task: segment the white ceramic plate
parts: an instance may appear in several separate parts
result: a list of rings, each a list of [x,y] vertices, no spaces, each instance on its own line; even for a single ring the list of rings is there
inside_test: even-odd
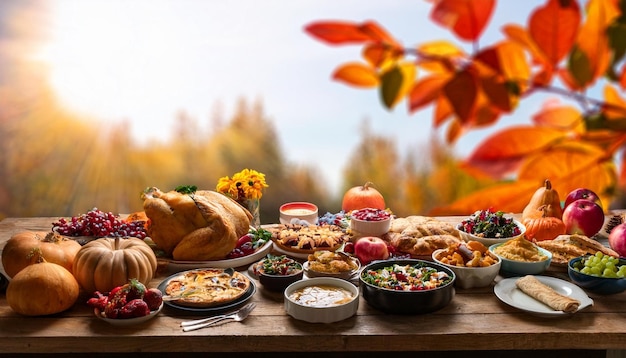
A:
[[[235,268],[248,265],[259,260],[265,256],[272,250],[273,242],[270,240],[252,254],[238,258],[213,261],[180,261],[172,260],[168,262],[168,268],[173,272],[177,272],[200,268]]]
[[[513,277],[511,278],[503,279],[495,285],[494,292],[501,301],[509,305],[524,311],[537,315],[547,317],[557,317],[571,315],[561,311],[556,311],[544,304],[527,295],[515,286],[515,281],[521,277]],[[593,305],[593,300],[580,288],[574,284],[557,278],[542,276],[535,276],[538,280],[554,289],[556,292],[580,301],[580,305],[577,312],[585,308]]]
[[[107,318],[103,316],[99,309],[95,308],[94,313],[96,317],[112,325],[121,326],[126,326],[138,324],[149,320],[155,317],[163,308],[164,304],[162,303],[160,307],[157,310],[151,311],[149,315],[144,316],[135,318],[123,319],[117,319]]]

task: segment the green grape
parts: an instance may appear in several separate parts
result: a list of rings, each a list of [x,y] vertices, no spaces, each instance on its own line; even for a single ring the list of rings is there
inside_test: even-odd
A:
[[[585,274],[601,277],[612,278],[622,278],[626,277],[626,265],[619,265],[619,259],[611,256],[605,255],[599,251],[592,256],[586,257],[581,260],[582,265],[574,269]]]

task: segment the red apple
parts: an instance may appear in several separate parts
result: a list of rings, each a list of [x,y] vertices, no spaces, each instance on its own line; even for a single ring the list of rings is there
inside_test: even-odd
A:
[[[608,240],[610,248],[617,252],[621,257],[626,257],[626,223],[621,223],[623,224],[618,225],[611,230]]]
[[[385,241],[377,237],[363,237],[358,239],[354,245],[354,252],[357,257],[363,265],[367,264],[375,260],[384,260],[389,258],[389,251],[387,245]]]
[[[569,193],[566,197],[564,203],[564,209],[568,206],[573,202],[579,199],[586,199],[594,202],[602,207],[601,201],[599,197],[596,193],[589,189],[585,188],[577,188]]]
[[[591,200],[583,199],[578,199],[567,206],[563,212],[562,220],[566,227],[566,234],[581,234],[590,237],[598,233],[604,224],[604,213],[602,207]]]

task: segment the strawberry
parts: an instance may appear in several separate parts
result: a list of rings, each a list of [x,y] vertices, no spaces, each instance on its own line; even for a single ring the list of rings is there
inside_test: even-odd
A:
[[[132,318],[145,316],[149,314],[150,310],[146,302],[141,299],[133,299],[124,305],[119,311],[117,317],[122,319],[127,318]]]
[[[162,296],[162,292],[159,290],[155,288],[151,288],[146,291],[144,296],[143,299],[147,304],[148,306],[151,311],[158,309],[161,305],[163,301]]]
[[[126,301],[129,302],[132,300],[137,299],[143,299],[146,289],[145,285],[137,280],[138,279],[132,278],[129,282],[126,286],[127,286],[127,290]]]

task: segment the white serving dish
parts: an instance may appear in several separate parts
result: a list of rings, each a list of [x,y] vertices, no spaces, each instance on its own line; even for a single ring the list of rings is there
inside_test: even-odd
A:
[[[178,272],[190,270],[198,268],[235,268],[249,265],[263,258],[272,250],[273,242],[270,240],[255,252],[249,255],[232,259],[219,260],[213,261],[182,261],[170,260],[168,263],[168,269],[172,272]]]
[[[94,315],[98,318],[112,325],[121,326],[127,326],[139,324],[147,321],[155,317],[162,309],[164,305],[162,302],[160,306],[157,310],[151,311],[148,315],[140,317],[135,318],[119,319],[108,318],[104,316],[104,315],[98,308],[94,308]]]
[[[284,296],[284,305],[286,313],[296,319],[312,323],[331,323],[347,319],[356,314],[359,304],[359,289],[353,284],[343,279],[327,277],[317,277],[296,282],[290,285],[285,289]],[[340,305],[328,307],[313,307],[300,304],[291,299],[289,296],[297,290],[305,287],[314,285],[325,286],[336,286],[347,290],[352,293],[353,297],[349,302]]]

